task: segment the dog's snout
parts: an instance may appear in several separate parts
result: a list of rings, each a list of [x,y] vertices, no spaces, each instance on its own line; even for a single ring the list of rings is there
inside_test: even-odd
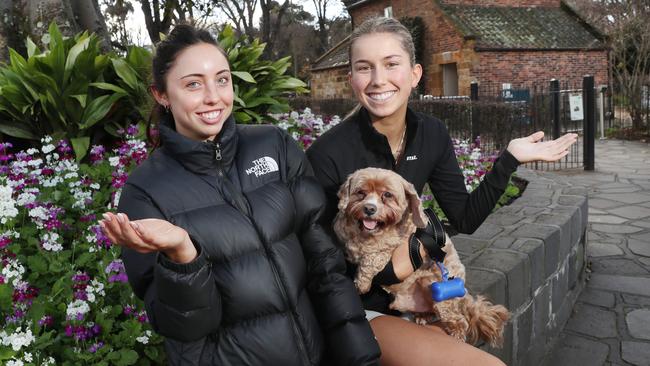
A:
[[[363,208],[364,213],[368,216],[372,216],[373,215],[377,212],[377,208],[376,205],[372,204],[365,204]]]

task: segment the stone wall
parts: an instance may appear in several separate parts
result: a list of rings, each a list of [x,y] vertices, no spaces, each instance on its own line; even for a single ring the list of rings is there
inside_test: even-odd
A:
[[[520,167],[516,175],[530,181],[522,196],[510,205],[495,211],[473,235],[458,234],[452,239],[467,269],[466,286],[472,294],[480,293],[488,296],[492,301],[505,305],[512,313],[512,318],[506,327],[504,348],[492,349],[485,345],[480,347],[496,355],[509,365],[538,365],[546,353],[550,351],[568,319],[574,304],[585,283],[587,204],[587,190],[583,187],[572,186],[553,173],[534,171]]]

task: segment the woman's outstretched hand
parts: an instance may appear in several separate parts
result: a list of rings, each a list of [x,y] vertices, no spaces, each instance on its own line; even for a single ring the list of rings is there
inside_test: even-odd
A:
[[[536,161],[544,161],[551,162],[556,161],[567,155],[572,144],[576,142],[577,138],[577,134],[571,133],[566,134],[554,140],[545,141],[541,141],[544,136],[544,131],[538,131],[526,137],[511,140],[507,149],[520,163],[524,163]]]
[[[145,219],[130,221],[126,214],[120,213],[116,214],[110,213],[103,214],[104,219],[99,221],[100,226],[111,242],[120,246],[132,249],[140,253],[149,253],[158,251],[163,253],[169,257],[172,261],[179,263],[189,263],[198,255],[195,247],[192,243],[187,232],[183,229],[164,220],[158,219]]]

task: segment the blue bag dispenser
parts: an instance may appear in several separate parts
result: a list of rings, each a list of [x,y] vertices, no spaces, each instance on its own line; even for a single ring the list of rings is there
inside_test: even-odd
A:
[[[439,302],[453,298],[464,296],[466,292],[464,282],[461,278],[448,278],[448,271],[441,262],[436,262],[442,273],[442,281],[432,283],[431,286],[432,299],[437,302]]]

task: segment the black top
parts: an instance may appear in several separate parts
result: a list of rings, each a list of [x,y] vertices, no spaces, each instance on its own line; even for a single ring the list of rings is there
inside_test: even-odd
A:
[[[341,252],[318,222],[325,205],[325,197],[303,152],[285,132],[274,126],[236,126],[233,119],[229,117],[215,143],[193,141],[175,132],[168,120],[160,129],[162,146],[130,175],[122,193],[118,211],[127,213],[131,219],[162,218],[187,230],[200,255],[188,264],[173,263],[161,254],[141,254],[129,249],[123,249],[123,257],[129,280],[137,296],[144,300],[150,320],[155,330],[167,337],[166,346],[170,365],[319,365],[326,355],[335,365],[360,365],[375,364],[379,356],[379,350],[351,281],[345,274],[345,263]]]
[[[330,225],[336,213],[338,200],[337,193],[340,186],[350,174],[359,169],[367,167],[375,167],[393,170],[412,183],[420,195],[426,182],[430,185],[433,194],[451,224],[458,232],[470,234],[476,230],[490,213],[505,190],[511,175],[520,163],[507,150],[503,152],[477,188],[470,193],[466,191],[465,181],[454,152],[453,144],[445,126],[440,120],[408,109],[406,117],[407,128],[405,148],[398,161],[394,160],[387,138],[373,127],[367,110],[361,107],[360,111],[325,133],[306,151],[316,176],[325,189],[328,203],[327,213],[324,217]],[[367,294],[362,296],[366,309],[387,312],[390,299],[384,291],[376,286]]]

